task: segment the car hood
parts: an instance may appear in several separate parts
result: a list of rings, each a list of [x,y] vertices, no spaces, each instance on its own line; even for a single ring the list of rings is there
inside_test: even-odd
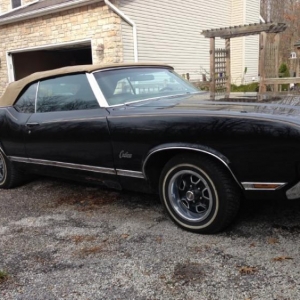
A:
[[[128,103],[126,106],[126,110],[134,110],[135,113],[139,112],[142,113],[148,113],[154,110],[158,113],[160,112],[167,113],[206,113],[210,112],[216,114],[238,114],[261,115],[288,117],[300,117],[300,95],[285,96],[284,98],[276,98],[271,100],[267,100],[254,102],[256,100],[249,98],[234,98],[215,100],[209,100],[209,93],[198,93],[196,94],[170,96],[133,103]]]

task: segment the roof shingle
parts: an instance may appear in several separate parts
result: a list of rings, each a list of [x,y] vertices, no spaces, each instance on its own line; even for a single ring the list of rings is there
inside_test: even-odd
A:
[[[28,4],[13,10],[4,14],[0,15],[0,26],[6,24],[13,23],[22,20],[24,20],[41,16],[60,11],[66,10],[91,4],[98,2],[102,0],[40,0]]]

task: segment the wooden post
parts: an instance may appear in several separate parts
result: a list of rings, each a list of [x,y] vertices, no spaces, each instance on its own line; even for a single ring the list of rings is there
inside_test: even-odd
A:
[[[277,33],[275,36],[275,78],[276,78],[280,77],[278,76],[279,72],[279,49],[280,39],[280,35]],[[274,87],[274,93],[278,93],[278,84],[275,84]]]
[[[260,42],[259,65],[260,79],[259,94],[266,93],[266,86],[264,82],[266,76],[265,67],[265,60],[266,50],[267,34],[264,32],[263,31],[260,35]]]
[[[225,40],[226,56],[226,91],[225,98],[229,98],[230,97],[231,87],[231,55],[230,42],[230,38],[229,38]]]
[[[211,38],[210,39],[210,98],[213,100],[215,100],[216,86],[215,69],[215,38],[213,37]]]
[[[296,67],[296,77],[299,77],[300,76],[299,71],[300,68],[299,67],[300,58],[299,60],[300,52],[300,48],[297,48],[297,52]]]

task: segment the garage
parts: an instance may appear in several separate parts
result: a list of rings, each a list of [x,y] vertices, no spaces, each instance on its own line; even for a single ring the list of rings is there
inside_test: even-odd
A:
[[[12,80],[18,80],[26,76],[35,72],[48,70],[73,65],[92,64],[92,56],[91,41],[83,41],[85,42],[69,43],[51,46],[47,46],[38,48],[25,49],[8,52],[7,54],[11,64],[10,73]]]

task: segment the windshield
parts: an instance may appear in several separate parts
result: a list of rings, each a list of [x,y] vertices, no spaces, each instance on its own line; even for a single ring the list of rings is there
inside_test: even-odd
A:
[[[180,76],[170,69],[164,68],[126,68],[122,69],[104,71],[93,73],[109,106],[123,104],[129,102],[174,95],[196,93],[200,91]]]

